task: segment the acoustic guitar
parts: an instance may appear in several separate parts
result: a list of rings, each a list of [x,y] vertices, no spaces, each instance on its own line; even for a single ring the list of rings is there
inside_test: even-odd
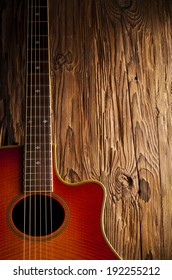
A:
[[[71,259],[80,260],[93,259],[97,260],[102,259],[114,260],[120,258],[114,250],[106,238],[103,225],[103,215],[105,200],[105,189],[102,184],[95,181],[90,181],[77,184],[70,184],[63,181],[58,174],[56,166],[55,149],[52,145],[51,128],[51,110],[49,60],[48,5],[47,0],[28,0],[28,7],[27,34],[27,66],[26,89],[26,116],[25,139],[24,146],[1,147],[0,152],[0,259],[57,259],[62,260]]]

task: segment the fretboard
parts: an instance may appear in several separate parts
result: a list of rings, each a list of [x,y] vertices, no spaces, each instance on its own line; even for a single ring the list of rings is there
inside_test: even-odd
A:
[[[47,192],[52,191],[52,154],[51,131],[50,93],[49,68],[49,58],[48,49],[49,45],[48,34],[48,13],[47,0],[28,0],[27,45],[27,66],[26,111],[25,147],[24,192],[38,192],[43,191]]]

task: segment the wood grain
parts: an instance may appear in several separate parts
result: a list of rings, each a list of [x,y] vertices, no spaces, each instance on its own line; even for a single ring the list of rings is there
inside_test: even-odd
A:
[[[49,0],[50,18],[50,38],[53,134],[53,140],[57,145],[57,166],[62,177],[69,182],[81,181],[87,179],[98,179],[106,186],[108,194],[105,215],[105,228],[109,240],[123,259],[172,259],[172,239],[171,235],[172,213],[171,199],[172,195],[171,163],[172,137],[172,87],[171,83],[172,73],[171,23],[172,15],[172,4],[170,0],[143,1],[139,0],[81,0],[64,1],[58,0]],[[24,127],[24,106],[26,59],[25,27],[26,5],[21,1],[3,0],[0,7],[1,11],[0,70],[0,139],[2,145],[14,142],[23,143]]]

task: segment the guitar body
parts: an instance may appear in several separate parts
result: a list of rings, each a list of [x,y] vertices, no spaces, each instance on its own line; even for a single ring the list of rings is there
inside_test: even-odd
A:
[[[13,217],[13,210],[18,203],[27,197],[29,198],[31,194],[23,195],[23,188],[23,149],[20,147],[15,147],[11,148],[1,148],[0,151],[0,235],[0,259],[57,259],[61,260],[72,259],[80,260],[81,259],[120,259],[111,247],[106,238],[103,230],[102,221],[104,198],[104,190],[102,186],[94,181],[92,182],[77,184],[68,184],[63,182],[58,175],[56,171],[56,164],[54,159],[53,168],[53,193],[42,193],[38,195],[46,196],[46,199],[52,196],[62,207],[64,211],[64,219],[61,225],[51,234],[40,236],[29,236],[29,234],[22,233],[14,224]],[[59,214],[57,209],[57,213],[53,213],[53,218],[59,220]],[[18,212],[18,217],[21,215]],[[39,224],[39,219],[36,223]]]

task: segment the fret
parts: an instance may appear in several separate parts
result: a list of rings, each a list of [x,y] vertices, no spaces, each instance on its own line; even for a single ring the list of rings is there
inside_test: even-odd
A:
[[[47,0],[28,0],[29,2],[28,1],[29,6],[33,5],[34,3],[34,5],[39,6],[40,3],[45,6],[47,6]]]
[[[42,160],[43,158],[48,156],[51,157],[51,153],[50,152],[46,152],[45,155],[42,151],[42,153],[34,152],[36,151],[32,152],[34,151],[30,152],[27,152],[26,154],[27,158],[30,158],[28,157],[33,158],[37,156]]]
[[[49,173],[44,174],[46,173],[38,173],[40,174],[34,173],[29,173],[31,174],[26,174],[25,179],[24,177],[25,181],[25,182],[29,182],[30,180],[30,183],[33,179],[35,181],[36,178],[38,182],[39,181],[41,180],[42,182],[43,183],[47,181],[47,182],[52,183],[52,176],[47,177],[45,179],[45,175],[47,176],[48,174]],[[35,176],[39,176],[38,178]],[[34,186],[34,181],[33,184]]]
[[[42,72],[39,76],[39,74],[32,74],[34,75],[28,74],[27,77],[27,84],[29,85],[33,84],[35,85],[40,84],[45,85],[43,84],[48,84],[49,82],[49,74],[43,73],[42,75]]]
[[[46,138],[45,140],[44,138],[40,139],[40,137],[33,136],[29,136],[29,139],[26,135],[27,138],[26,139],[27,142],[26,145],[34,145],[34,147],[40,145],[38,146],[43,145],[45,146],[45,150],[49,150],[51,148],[46,146],[48,146],[47,140],[51,140]],[[33,150],[33,147],[30,147],[31,150]],[[26,149],[27,151],[27,148]],[[34,149],[35,151],[35,148]]]
[[[41,129],[38,125],[36,128],[37,129],[29,128],[27,126],[26,131],[27,135],[25,137],[26,140],[29,141],[30,144],[31,140],[31,139],[35,141],[39,140],[38,141],[38,142],[43,141],[44,144],[45,140],[49,140],[48,136],[49,137],[51,137],[50,131],[50,127],[42,128]],[[39,131],[43,133],[42,134],[38,134]]]
[[[47,187],[47,186],[52,187],[52,181],[48,181],[47,179],[47,181],[37,180],[34,181],[33,179],[32,181],[28,182],[30,181],[26,182],[25,180],[25,187],[27,187],[27,189],[34,190],[35,190],[39,187],[41,187],[41,189],[45,189],[46,191]]]
[[[31,6],[39,6],[40,4],[44,6],[47,6],[47,0],[28,0],[28,4],[29,8]]]
[[[36,159],[28,159],[25,163],[25,167],[28,168],[34,168],[35,170],[36,172],[37,170],[37,175],[41,170],[43,171],[47,169],[51,163],[52,161],[50,159],[46,159],[43,161],[42,159],[42,161],[38,159],[34,158]],[[48,170],[50,170],[49,168]]]
[[[50,110],[44,111],[44,108],[42,112],[41,111],[37,109],[38,110],[28,110],[27,108],[27,122],[28,128],[30,124],[32,124],[36,125],[37,124],[41,126],[39,127],[46,127],[47,124],[50,124],[50,119],[48,119],[50,112]],[[35,121],[32,120],[35,118]],[[38,115],[39,113],[39,117]]]
[[[31,88],[35,90],[35,94],[36,92],[36,91],[38,88],[43,89],[47,89],[48,90],[50,86],[49,84],[45,85],[37,85],[35,89],[35,85],[27,85],[27,89],[30,89]]]
[[[42,23],[40,22],[44,23],[44,22],[48,23],[48,21],[42,20],[43,21],[39,20],[29,20],[28,23]],[[35,17],[35,19],[36,19],[36,18]]]
[[[38,149],[35,147],[42,147],[39,149],[45,149],[43,150],[49,151],[51,147],[52,146],[48,143],[41,143],[39,142],[33,143],[34,142],[25,144],[25,152],[35,151]]]
[[[44,146],[42,145],[39,144],[41,143],[36,143],[38,144],[34,145],[34,147],[30,147],[30,146],[25,149],[25,153],[27,157],[28,154],[28,156],[33,154],[36,155],[42,156],[46,155],[45,156],[49,154],[51,157],[52,155],[52,150],[50,145],[48,148],[49,149],[44,149]],[[27,149],[30,148],[32,149]]]
[[[34,192],[37,193],[43,192],[43,193],[47,192],[45,193],[51,193],[53,191],[53,187],[46,187],[46,189],[45,189],[41,187],[37,188],[33,190],[30,190],[29,187],[25,188],[24,186],[24,193],[26,193],[26,194],[31,192],[34,193]]]
[[[49,141],[50,141],[51,136],[50,134],[46,135],[47,134],[41,135],[36,135],[32,134],[34,135],[26,135],[26,136],[25,140],[26,139],[28,144],[31,143],[36,143],[36,144],[40,143],[38,144],[43,143],[41,144],[45,143],[45,144]]]
[[[25,145],[25,149],[26,151],[31,149],[32,151],[36,149],[37,146],[41,147],[46,150],[50,150],[52,146],[51,146],[52,144],[48,142],[49,143],[44,142],[40,143],[42,142],[27,142]]]
[[[37,107],[38,105],[43,107],[48,106],[50,106],[50,103],[49,96],[41,96],[41,94],[40,92],[40,96],[34,95],[34,91],[32,94],[30,91],[29,96],[28,94],[26,101],[27,99],[27,105],[28,107],[32,106],[30,107],[35,107],[35,106]]]
[[[29,191],[39,191],[39,189],[43,191],[47,191],[47,189],[48,187],[51,191],[52,186],[52,182],[46,182],[48,183],[44,182],[42,183],[41,181],[37,181],[32,185],[32,184],[28,182],[26,183],[25,181],[25,187],[29,193]]]
[[[38,94],[36,95],[33,90],[31,94],[31,90],[30,91],[30,95],[27,96],[28,100],[31,99],[40,98],[38,99],[44,100],[45,98],[49,98],[47,99],[51,98],[47,95],[48,96],[44,95],[42,97],[41,93],[42,93],[41,91],[39,96]],[[30,85],[30,89],[31,89],[35,86],[33,85],[34,86]]]
[[[25,177],[25,182],[27,183],[28,182],[32,184],[33,186],[35,182],[36,181],[40,181],[41,179],[41,184],[43,182],[47,183],[46,182],[52,183],[52,178],[47,179],[45,178],[39,177],[41,178],[29,179],[31,178],[27,179]]]
[[[29,142],[29,141],[26,143],[27,147],[26,145],[26,150],[28,150],[28,146],[31,150],[35,150],[38,145],[42,147],[46,150],[49,150],[51,147],[51,143],[47,142],[42,142],[38,141],[34,142]]]
[[[37,188],[31,189],[28,187],[24,187],[24,193],[36,192],[40,193],[38,192],[44,192],[51,193],[53,191],[53,187],[52,186],[48,186],[44,187],[40,186],[38,187],[39,186],[35,187]],[[46,196],[45,197],[46,199]]]
[[[49,108],[50,110],[50,106],[46,104],[45,106],[41,106],[43,105],[39,106],[39,104],[35,106],[28,106],[26,107],[30,110],[33,109],[35,110],[36,109],[40,110],[38,109],[44,109]]]
[[[50,107],[49,104],[45,104],[45,106],[42,106],[42,104],[37,103],[39,104],[35,104],[35,106],[32,106],[32,103],[31,106],[28,106],[27,109],[29,113],[33,113],[31,112],[35,113],[36,110],[39,111],[39,115],[43,116],[46,115],[47,112],[49,116],[50,111]]]
[[[39,156],[41,152],[40,151],[41,150],[42,152],[43,154],[43,149],[41,149],[39,150],[38,152],[35,147],[32,148],[31,149],[27,148],[27,150],[25,152],[26,160],[28,157],[32,157],[30,156],[35,155],[35,157],[38,153],[38,157]],[[50,148],[48,147],[44,149],[45,150],[47,151],[46,154],[49,154],[52,158],[52,153],[49,152]],[[39,143],[38,143],[34,146],[39,145]]]
[[[34,157],[36,158],[30,158],[26,159],[26,167],[30,166],[33,167],[37,167],[35,168],[40,167],[41,167],[41,165],[45,166],[47,164],[49,165],[51,163],[52,159],[50,158],[46,158],[42,159],[42,162],[41,159]]]
[[[34,107],[38,107],[36,108],[43,107],[50,107],[50,100],[49,96],[45,97],[39,96],[40,97],[29,96],[31,97],[27,97],[27,108]]]
[[[32,138],[30,137],[34,136],[38,137],[41,136],[39,137],[47,136],[47,137],[51,136],[50,130],[50,126],[43,125],[41,126],[40,124],[40,127],[38,122],[37,126],[36,126],[33,128],[31,128],[31,127],[27,125],[26,130],[26,132],[29,134],[25,136]]]
[[[46,85],[40,85],[40,84],[39,85],[27,85],[27,100],[32,99],[33,100],[34,98],[35,102],[37,102],[37,101],[40,102],[40,100],[38,101],[38,99],[41,99],[41,102],[44,102],[50,100],[50,92],[49,89],[50,89],[50,85],[46,84]],[[44,104],[44,103],[43,103]]]
[[[27,123],[32,123],[30,124],[34,123],[35,124],[38,119],[38,124],[40,121],[41,118],[42,122],[45,120],[49,120],[48,121],[50,120],[50,116],[46,116],[46,119],[42,118],[44,117],[39,115],[35,115],[33,116],[29,116],[28,120],[27,118]]]
[[[27,128],[26,126],[27,132],[29,129],[29,133],[28,131],[29,134],[31,129],[35,130],[35,128],[38,129],[44,129],[45,130],[46,129],[50,129],[51,127],[50,123],[49,125],[45,124],[47,125],[43,124],[40,124],[42,125],[38,124],[33,125],[27,124]],[[51,130],[47,130],[49,131]]]
[[[38,123],[33,127],[29,127],[31,126],[27,124],[26,130],[26,134],[28,134],[25,136],[30,137],[32,135],[36,135],[40,136],[41,133],[43,137],[44,134],[51,136],[51,126],[49,125],[42,125]],[[29,139],[28,137],[27,140]]]
[[[28,73],[29,74],[33,74],[44,73],[49,74],[49,64],[46,62],[37,61],[36,63],[28,63],[27,67]]]
[[[42,123],[44,121],[45,124],[46,122],[46,116],[49,116],[50,112],[50,106],[42,107],[44,106],[40,107],[36,106],[34,107],[28,107],[27,110],[27,116],[34,116],[38,114],[40,114],[38,115],[43,117]],[[48,123],[48,120],[47,121]]]
[[[46,35],[42,36],[34,36],[30,37],[29,35],[28,40],[28,48],[30,49],[39,47],[40,48],[48,48],[48,36]]]
[[[42,98],[40,99],[46,98],[50,98],[49,95],[49,85],[35,85],[37,86],[33,85],[29,85],[27,86],[28,90],[28,94],[29,93],[31,94],[27,96],[29,98],[27,99],[34,98]],[[41,94],[46,94],[47,92],[47,95],[43,95]],[[41,89],[39,88],[42,87]],[[35,92],[34,90],[35,87]]]
[[[24,150],[26,150],[25,153],[33,153],[31,152],[36,153],[34,152],[38,153],[36,146],[40,147],[39,146],[39,143],[38,143],[31,149],[30,150],[27,146],[27,149]],[[39,148],[38,150],[44,152],[42,151],[46,151],[48,154],[50,149],[48,146],[46,149]]]
[[[39,173],[35,172],[31,173],[32,172],[29,173],[25,172],[25,178],[30,178],[32,174],[33,175],[37,175]],[[42,178],[46,173],[46,175],[50,176],[52,175],[48,172],[44,172],[42,173],[40,172],[39,174]]]
[[[37,47],[39,48],[28,48],[28,50],[30,50],[34,52],[34,51],[38,50],[42,51],[40,50],[48,50],[48,48],[41,48]]]
[[[43,61],[48,62],[48,49],[43,49],[39,50],[37,49],[33,51],[30,49],[28,49],[28,61],[31,62],[31,63],[40,61],[43,62]]]
[[[43,140],[49,137],[50,137],[51,134],[46,134],[48,133],[44,134],[39,134],[37,130],[36,132],[35,133],[31,135],[29,135],[25,136],[29,138],[27,139],[30,139],[34,137],[34,139],[40,138],[38,139],[43,139]],[[38,130],[40,129],[36,129]]]
[[[35,107],[33,108],[37,107],[35,108],[39,109],[39,107],[44,107],[45,109],[45,107],[49,109],[49,110],[49,114],[51,110],[50,109],[51,109],[50,106],[50,101],[48,96],[44,97],[40,96],[36,96],[32,95],[34,96],[27,97],[27,107],[28,105],[27,111],[31,106],[31,108]]]
[[[40,8],[47,8],[47,6],[45,5],[35,5],[35,3],[32,4],[34,5],[29,5],[29,9],[35,8],[39,9]],[[41,4],[42,4],[42,3],[41,2]]]
[[[52,185],[48,186],[50,185],[46,184],[42,186],[40,183],[40,181],[38,184],[34,186],[26,185],[24,191],[25,192],[29,193],[30,192],[52,192]],[[46,201],[46,197],[45,195],[45,199]]]
[[[37,149],[29,151],[25,151],[25,154],[28,155],[28,156],[33,154],[36,155],[38,154],[40,157],[44,157],[48,155],[51,155],[52,154],[52,150],[45,151],[43,148],[41,151],[40,147],[39,149]]]
[[[41,119],[43,123],[44,119],[45,121],[46,120],[50,121],[51,116],[50,115],[45,117],[47,118],[45,119],[44,118],[44,116],[40,116],[39,114],[37,115],[29,116],[29,118],[27,120],[28,123],[32,123],[36,121],[37,119],[39,123]]]
[[[32,61],[34,60],[30,61],[28,59],[28,63],[39,63],[37,62],[46,63],[47,63],[46,59],[45,61],[43,60],[39,61],[41,60]]]
[[[27,92],[27,99],[25,100],[29,101],[30,100],[31,107],[33,103],[31,102],[35,102],[35,104],[36,104],[40,103],[40,100],[42,105],[43,103],[44,105],[44,101],[45,103],[47,99],[47,102],[50,102],[50,97],[48,92],[47,91],[43,92],[41,90],[40,95],[35,95],[35,94],[34,90],[31,90],[33,86],[31,85],[30,91]],[[46,93],[48,94],[46,95],[41,95],[45,93]]]
[[[44,126],[49,123],[49,119],[48,119],[50,112],[50,108],[46,108],[38,109],[40,108],[34,109],[37,107],[31,109],[27,109],[26,115],[27,113],[27,120],[28,118],[27,123],[28,125],[33,123],[33,121],[32,123],[33,118],[37,119],[37,123],[36,121],[34,124],[44,125]],[[32,117],[32,120],[31,119]]]
[[[52,134],[46,134],[48,133],[44,134],[39,134],[37,130],[36,132],[35,131],[34,135],[28,135],[26,136],[30,138],[29,139],[32,137],[47,137],[51,135]],[[36,129],[38,130],[40,129]]]
[[[37,126],[35,125],[42,127],[47,127],[48,124],[49,126],[50,122],[50,117],[48,116],[39,116],[31,115],[29,116],[27,115],[26,123],[29,128],[30,125],[34,125]]]
[[[34,154],[34,155],[37,154],[39,155],[40,158],[42,155],[42,157],[52,154],[52,152],[50,149],[49,151],[39,150],[41,149],[37,150],[36,149],[33,151],[29,151],[31,152],[27,151],[25,152],[27,156]]]
[[[41,21],[47,21],[48,17],[47,12],[47,7],[43,6],[38,7],[30,8],[29,9],[29,14],[28,23],[32,21],[32,20]]]
[[[45,172],[49,172],[51,175],[52,170],[49,165],[48,163],[45,167],[45,164],[43,168],[43,166],[30,166],[26,165],[28,166],[25,165],[25,172],[28,173],[32,173],[36,172],[37,176],[42,172],[43,176],[47,176]]]
[[[51,128],[50,130],[51,125],[50,122],[47,126],[47,123],[41,123],[37,122],[32,124],[35,126],[31,127],[29,122],[29,125],[28,122],[26,128],[26,132],[28,135],[26,136],[30,137],[31,135],[35,135],[36,133],[40,133],[50,135],[51,137]]]
[[[45,22],[41,21],[43,22],[29,22],[28,27],[28,35],[34,36],[37,35],[47,35],[48,33],[48,26],[47,22],[43,21]]]
[[[51,125],[49,123],[48,126],[46,122],[46,124],[37,122],[38,123],[34,123],[34,126],[31,127],[30,124],[27,123],[26,129],[26,133],[29,134],[26,136],[30,137],[30,135],[35,135],[36,133],[40,133],[44,134],[51,135],[51,128],[50,130]]]
[[[30,173],[36,172],[37,175],[41,173],[41,171],[44,175],[45,171],[51,173],[52,171],[50,167],[51,162],[50,161],[45,163],[44,163],[41,165],[37,165],[33,163],[32,164],[26,163],[25,164],[25,172],[29,173],[32,172]],[[44,176],[45,178],[45,175]]]
[[[34,3],[29,4],[28,8],[29,6],[29,9],[33,8],[37,8],[38,9],[44,7],[42,8],[47,8],[47,4],[43,4],[41,1],[41,3],[37,3],[37,5],[34,1]],[[40,4],[41,4],[41,5],[40,6]]]

